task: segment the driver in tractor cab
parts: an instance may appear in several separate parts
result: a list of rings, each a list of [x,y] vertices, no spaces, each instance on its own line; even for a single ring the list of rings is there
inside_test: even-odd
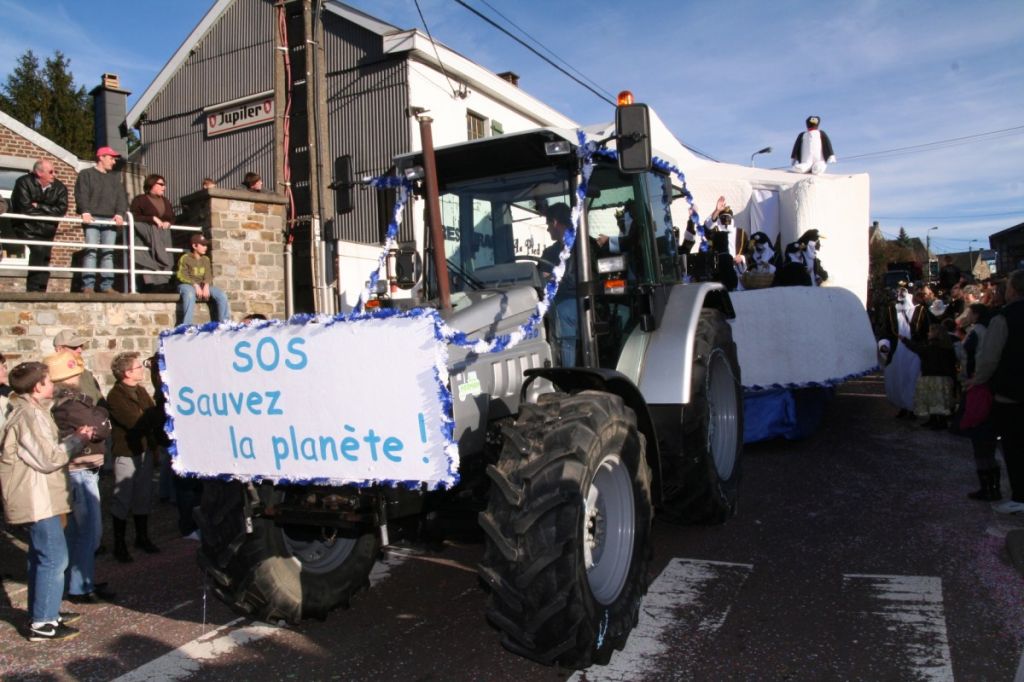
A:
[[[576,283],[577,275],[575,257],[572,252],[566,262],[566,267],[551,307],[552,321],[552,335],[556,342],[556,346],[560,356],[560,365],[564,367],[575,366],[576,344],[578,333],[578,311],[576,299]],[[541,256],[542,261],[541,270],[548,277],[552,276],[552,268],[558,264],[563,245],[564,234],[572,224],[571,210],[565,202],[558,202],[547,206],[545,215],[548,234],[554,242],[546,247]]]
[[[576,365],[576,345],[578,333],[577,274],[575,251],[567,258],[565,270],[551,308],[552,320],[552,335],[561,359],[560,366],[571,367]],[[558,264],[563,245],[564,234],[572,224],[571,208],[565,202],[556,202],[546,207],[545,212],[548,233],[553,242],[544,249],[541,256],[541,272],[548,277],[552,276],[552,269]],[[626,250],[629,238],[614,237],[614,242],[606,234],[596,238],[590,236],[591,257],[595,260],[610,253],[617,253],[619,249]],[[631,224],[631,217],[625,224]]]

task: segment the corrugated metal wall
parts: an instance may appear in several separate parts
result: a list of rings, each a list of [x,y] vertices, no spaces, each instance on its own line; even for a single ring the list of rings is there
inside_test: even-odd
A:
[[[210,138],[205,135],[203,108],[272,89],[276,17],[272,0],[238,0],[229,7],[147,109],[142,131],[143,146],[140,158],[147,172],[161,173],[169,180],[168,194],[173,201],[200,188],[203,177],[212,177],[223,187],[238,188],[245,173],[253,169],[267,179],[273,178],[273,124],[267,124]],[[409,151],[411,141],[405,112],[408,105],[408,66],[405,58],[383,55],[380,36],[328,12],[323,12],[325,35],[325,72],[329,138],[323,166],[329,171],[336,156],[351,155],[354,178],[385,173],[395,155]],[[335,235],[342,240],[371,244],[381,243],[390,215],[391,199],[373,190],[355,189],[355,211],[335,218]],[[411,220],[404,220],[401,239],[412,239]]]
[[[394,57],[382,54],[380,36],[326,12],[323,16],[325,32],[326,88],[331,159],[324,159],[328,166],[335,156],[351,155],[354,178],[379,175],[387,171],[394,156],[409,151],[410,145],[409,122],[405,115],[408,104],[408,66],[404,57]],[[381,243],[391,214],[390,199],[382,200],[384,194],[373,190],[355,189],[355,211],[335,218],[337,236],[342,240],[370,244]],[[401,239],[412,240],[411,219],[403,221]]]
[[[163,174],[169,182],[168,193],[172,201],[198,190],[204,177],[213,177],[222,187],[238,188],[246,172],[255,171],[265,178],[266,190],[272,190],[269,180],[273,177],[273,123],[266,124],[209,138],[205,137],[204,107],[271,90],[273,86],[274,37],[276,26],[273,0],[239,0],[229,7],[147,109],[142,131],[142,161],[147,171]]]

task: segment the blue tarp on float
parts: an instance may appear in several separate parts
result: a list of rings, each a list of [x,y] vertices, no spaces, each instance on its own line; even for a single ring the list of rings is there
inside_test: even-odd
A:
[[[774,438],[784,438],[790,440],[799,440],[812,434],[821,423],[827,405],[836,390],[832,387],[808,387],[797,389],[776,389],[761,391],[747,391],[744,396],[744,443],[747,444]]]

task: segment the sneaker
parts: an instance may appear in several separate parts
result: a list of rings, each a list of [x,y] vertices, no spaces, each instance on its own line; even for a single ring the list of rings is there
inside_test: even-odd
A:
[[[77,629],[69,627],[59,622],[57,624],[47,623],[29,629],[28,641],[34,642],[52,640],[65,640],[77,637],[80,633]]]
[[[195,541],[200,541],[201,537],[198,530],[193,530],[190,534],[183,536],[183,539]]]
[[[86,294],[93,294],[95,290],[94,289],[93,287],[83,287],[80,291],[81,293]]]
[[[81,614],[73,612],[59,612],[58,622],[67,625],[73,624],[74,623],[81,619]]]
[[[1012,500],[1008,500],[995,505],[992,507],[995,512],[1003,514],[1016,514],[1024,512],[1024,503]]]

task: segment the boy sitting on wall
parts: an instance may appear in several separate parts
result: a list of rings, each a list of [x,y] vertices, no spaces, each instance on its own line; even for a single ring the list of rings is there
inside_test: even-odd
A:
[[[191,239],[191,251],[185,254],[179,259],[176,276],[179,282],[178,289],[181,299],[181,317],[178,324],[192,325],[196,300],[206,302],[210,307],[210,316],[212,321],[223,322],[231,320],[227,298],[224,292],[212,284],[213,277],[211,259],[206,255],[209,245],[208,240],[201,234],[194,234]]]

